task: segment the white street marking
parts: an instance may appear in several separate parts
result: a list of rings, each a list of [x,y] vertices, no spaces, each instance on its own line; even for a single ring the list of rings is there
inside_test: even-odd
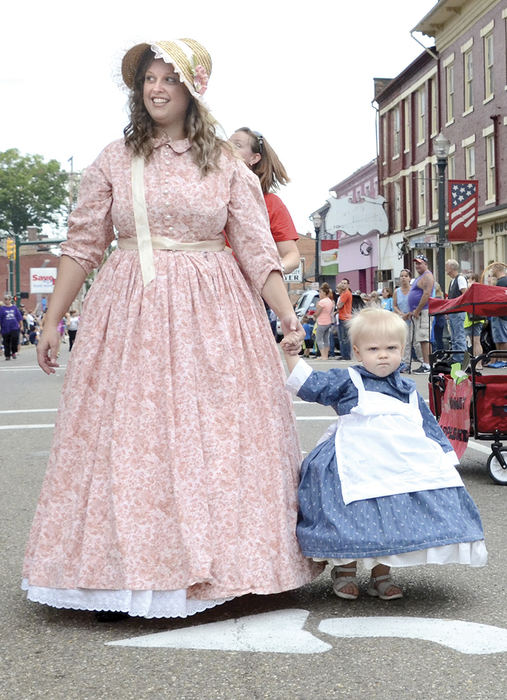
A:
[[[322,420],[335,421],[337,418],[336,414],[331,416],[298,416],[296,417],[296,421],[311,421],[313,420],[318,421]]]
[[[384,637],[391,637],[426,640],[449,647],[463,654],[487,654],[507,652],[507,630],[499,627],[458,620],[394,617],[352,617],[350,618],[335,618],[322,620],[318,627],[319,631],[339,638]]]
[[[40,413],[55,412],[59,409],[55,408],[48,408],[46,409],[28,409],[6,410],[0,410],[0,414],[10,414],[31,413]]]
[[[308,632],[302,629],[309,614],[308,610],[296,609],[287,609],[229,620],[158,633],[106,643],[111,646],[156,647],[229,651],[312,654],[328,651],[332,646],[320,640]]]
[[[7,368],[0,369],[0,372],[6,372],[27,371],[35,371],[42,372],[41,367],[25,366],[11,366]],[[62,370],[66,369],[66,365],[61,365],[54,370]]]
[[[470,438],[469,439],[468,444],[468,448],[474,450],[481,452],[485,454],[490,454],[491,452],[491,447],[488,447],[480,444],[474,440]]]
[[[54,428],[54,424],[21,424],[17,425],[4,425],[0,426],[0,430],[10,430],[33,429]]]

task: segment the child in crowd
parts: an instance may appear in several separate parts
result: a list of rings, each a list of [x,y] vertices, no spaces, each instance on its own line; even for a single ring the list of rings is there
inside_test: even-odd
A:
[[[406,324],[399,315],[377,308],[365,308],[350,321],[348,329],[354,352],[361,365],[343,369],[332,369],[326,372],[313,371],[305,361],[294,356],[295,341],[287,336],[282,345],[290,374],[287,387],[304,400],[332,406],[340,416],[333,430],[329,430],[303,462],[299,492],[300,509],[297,532],[302,551],[310,559],[330,562],[334,593],[341,598],[354,600],[360,595],[355,569],[359,558],[371,572],[367,593],[384,601],[403,597],[402,591],[392,580],[389,567],[456,563],[482,567],[488,561],[480,516],[456,469],[457,456],[421,396],[417,395],[414,382],[399,374],[407,332]]]
[[[312,348],[313,348],[314,342],[313,334],[314,326],[310,321],[311,320],[309,316],[305,315],[302,320],[302,326],[305,331],[305,337],[303,341],[303,351],[304,357],[310,357],[310,353]]]

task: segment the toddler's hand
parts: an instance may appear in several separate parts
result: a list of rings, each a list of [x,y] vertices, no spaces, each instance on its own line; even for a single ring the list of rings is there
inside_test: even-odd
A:
[[[289,333],[282,339],[281,344],[282,349],[286,354],[291,355],[298,355],[301,349],[301,334],[297,331],[293,331]]]

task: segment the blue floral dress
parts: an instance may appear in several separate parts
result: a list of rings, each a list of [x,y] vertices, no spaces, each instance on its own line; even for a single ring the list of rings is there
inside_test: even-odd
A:
[[[380,563],[395,566],[406,566],[424,563],[465,563],[474,566],[483,566],[487,559],[483,530],[479,513],[472,499],[464,487],[439,488],[354,501],[345,506],[337,464],[334,432],[330,430],[328,436],[313,449],[303,462],[299,490],[299,513],[297,534],[303,553],[308,557],[340,564],[362,558],[368,567]],[[358,392],[345,368],[311,372],[301,360],[288,380],[288,387],[304,400],[332,406],[339,416],[348,414],[358,402]],[[376,377],[361,366],[356,366],[366,390],[382,393],[407,403],[415,386],[412,380],[403,377],[398,370],[385,378]],[[420,395],[419,408],[423,418],[423,428],[427,437],[437,442],[445,453],[452,452],[452,447]],[[373,460],[376,446],[371,445]]]

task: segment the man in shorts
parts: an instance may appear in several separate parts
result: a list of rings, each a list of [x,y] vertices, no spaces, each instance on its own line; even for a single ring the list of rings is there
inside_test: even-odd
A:
[[[434,284],[434,278],[432,273],[428,268],[428,259],[423,254],[415,256],[414,260],[415,270],[417,275],[412,284],[408,296],[409,310],[414,326],[414,341],[420,344],[423,360],[419,368],[415,369],[413,373],[422,374],[429,373],[430,369],[429,361],[430,349],[430,335],[428,301],[432,293]]]
[[[507,351],[507,316],[490,317],[492,337],[497,350],[503,350]],[[507,287],[507,267],[502,263],[496,263],[491,266],[490,273],[491,277],[496,280],[496,287]],[[503,368],[507,367],[507,361],[499,360],[487,366],[493,368]]]

